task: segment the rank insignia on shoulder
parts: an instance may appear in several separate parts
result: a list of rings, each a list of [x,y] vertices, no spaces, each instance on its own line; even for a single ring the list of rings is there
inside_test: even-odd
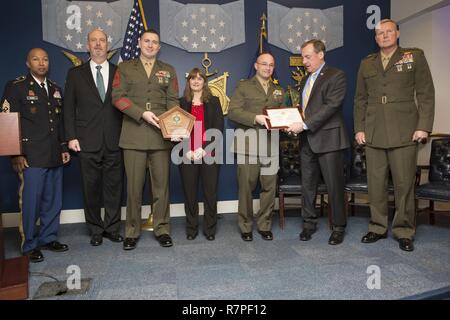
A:
[[[10,111],[10,105],[8,101],[6,100],[8,99],[5,99],[2,105],[2,112],[7,113],[11,112]]]
[[[16,78],[13,82],[13,83],[17,83],[25,80],[27,78],[24,76],[20,76]]]

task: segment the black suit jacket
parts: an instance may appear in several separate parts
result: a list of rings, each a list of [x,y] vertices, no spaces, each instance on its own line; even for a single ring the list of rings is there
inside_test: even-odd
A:
[[[63,164],[62,161],[61,153],[67,151],[64,144],[64,133],[62,115],[63,102],[60,88],[53,82],[47,78],[48,93],[36,82],[30,73],[26,76],[23,76],[7,83],[0,107],[9,106],[5,112],[16,112],[20,113],[20,120],[22,139],[22,151],[27,160],[28,164],[32,167],[46,168],[59,166]]]
[[[305,113],[305,123],[309,129],[303,132],[306,135],[312,151],[318,153],[330,152],[344,149],[350,147],[348,135],[345,128],[342,111],[343,103],[346,91],[346,80],[345,73],[338,69],[325,65],[316,79],[313,86]],[[301,84],[301,94],[309,77],[305,77]]]
[[[211,96],[208,102],[204,104],[204,112],[205,130],[212,129],[212,128],[220,130],[223,134],[224,128],[224,119],[222,110],[219,98],[214,96]],[[180,100],[180,107],[191,114],[192,108],[192,102],[188,102],[183,96]],[[212,142],[206,141],[204,147]]]
[[[108,149],[112,151],[119,151],[119,140],[122,123],[122,113],[113,106],[111,96],[113,79],[117,67],[109,62],[109,75],[107,91],[105,97],[105,101],[102,102],[92,74],[89,62],[80,66],[72,68],[68,73],[65,86],[64,109],[64,120],[66,137],[67,141],[78,139],[81,147],[81,151],[90,152],[95,152],[101,150],[104,140]]]

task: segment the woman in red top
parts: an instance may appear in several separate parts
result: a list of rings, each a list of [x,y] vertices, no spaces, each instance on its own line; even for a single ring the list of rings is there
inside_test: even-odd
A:
[[[185,203],[186,224],[187,239],[191,240],[195,239],[198,233],[198,222],[199,210],[197,196],[198,186],[200,177],[202,181],[204,200],[204,209],[203,232],[208,240],[214,240],[216,231],[217,219],[217,190],[220,164],[205,161],[207,157],[213,157],[214,153],[207,153],[204,148],[213,141],[206,141],[205,132],[210,129],[218,129],[221,133],[221,138],[223,137],[224,123],[223,115],[221,105],[219,99],[212,95],[207,83],[207,79],[203,71],[197,68],[193,68],[188,75],[184,95],[180,100],[180,107],[192,114],[197,118],[192,131],[189,143],[190,149],[185,155],[187,159],[180,166],[180,171],[184,193]]]

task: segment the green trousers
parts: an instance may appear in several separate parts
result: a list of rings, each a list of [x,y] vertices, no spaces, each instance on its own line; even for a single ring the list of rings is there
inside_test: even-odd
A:
[[[169,186],[169,172],[170,150],[138,150],[124,149],[124,162],[127,179],[127,196],[126,225],[125,234],[127,238],[139,238],[141,231],[141,223],[142,195],[145,182],[146,172],[148,167],[153,203],[152,201],[151,211],[153,215],[154,231],[155,236],[159,236],[163,234],[170,234]]]
[[[417,159],[417,145],[408,146],[388,149],[366,147],[367,174],[368,180],[368,188],[371,216],[371,220],[369,224],[369,231],[379,234],[385,233],[388,229],[388,189],[389,169],[391,172],[393,185],[394,187],[395,209],[395,213],[392,225],[393,236],[398,239],[403,238],[413,239],[415,232],[415,178]]]

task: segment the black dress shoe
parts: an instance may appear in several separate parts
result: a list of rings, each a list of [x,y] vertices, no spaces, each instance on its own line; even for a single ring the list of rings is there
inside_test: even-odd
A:
[[[405,238],[401,238],[397,241],[399,241],[399,245],[400,249],[404,251],[408,251],[409,252],[414,250],[413,240]]]
[[[193,235],[189,234],[186,236],[187,240],[194,240],[197,236],[197,234],[195,234]]]
[[[207,240],[210,241],[214,241],[215,239],[215,235],[205,235]]]
[[[40,248],[43,250],[49,250],[55,252],[63,252],[68,250],[69,249],[68,246],[57,241],[52,241],[52,242],[45,244],[47,245],[42,245]]]
[[[333,245],[337,245],[342,243],[344,239],[345,232],[343,231],[333,231],[329,239],[328,244]]]
[[[311,240],[312,234],[314,234],[316,230],[312,229],[303,229],[299,236],[299,239],[302,241],[307,241]]]
[[[90,243],[93,246],[98,246],[102,244],[103,240],[103,238],[101,234],[93,234],[91,238]]]
[[[23,255],[28,257],[30,262],[35,263],[42,262],[44,259],[44,257],[42,253],[39,249],[34,249],[25,253]]]
[[[137,244],[137,238],[125,238],[123,245],[123,249],[126,250],[132,250],[136,248]]]
[[[123,237],[117,232],[113,232],[111,233],[107,232],[103,232],[103,236],[111,241],[116,242],[120,242],[124,241]]]
[[[241,238],[245,241],[251,241],[253,240],[253,236],[251,232],[249,233],[241,233]]]
[[[379,234],[372,232],[368,232],[361,240],[362,243],[373,243],[381,239],[383,239],[387,238],[387,232],[386,232],[383,234]]]
[[[258,231],[258,232],[262,237],[262,239],[267,240],[273,240],[273,235],[271,231]]]
[[[173,244],[171,237],[167,234],[164,234],[157,237],[156,237],[159,243],[162,247],[171,247]]]

